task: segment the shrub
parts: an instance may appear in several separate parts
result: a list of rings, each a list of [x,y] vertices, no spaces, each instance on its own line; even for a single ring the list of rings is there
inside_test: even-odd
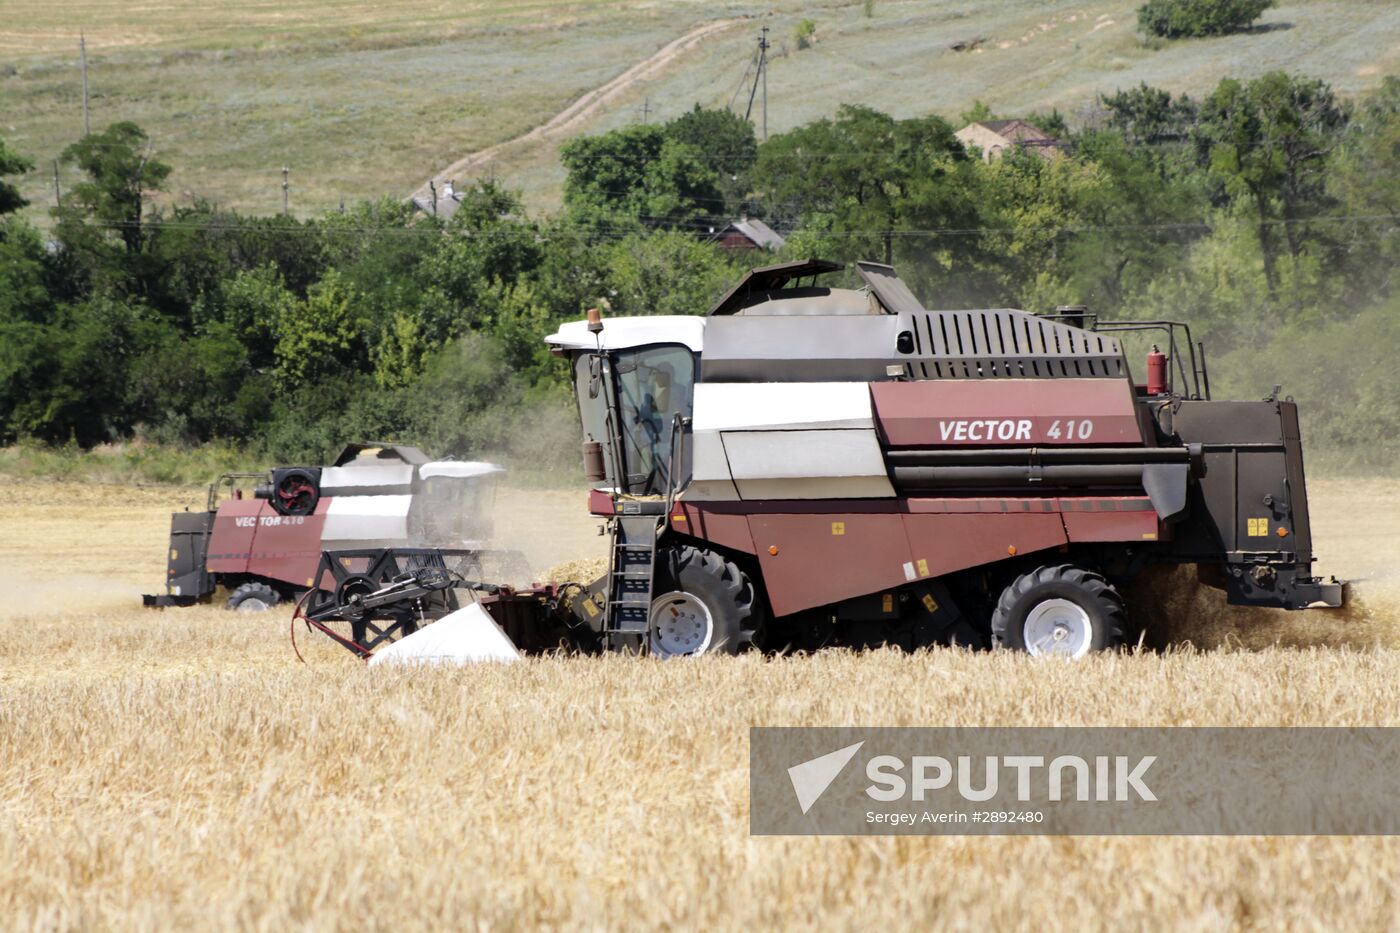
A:
[[[1237,31],[1249,25],[1273,4],[1273,0],[1150,0],[1137,10],[1139,28],[1148,35],[1170,38],[1200,37],[1222,35]]]
[[[796,45],[798,50],[804,50],[810,48],[816,29],[816,24],[815,20],[808,18],[800,21],[797,26],[795,32]]]

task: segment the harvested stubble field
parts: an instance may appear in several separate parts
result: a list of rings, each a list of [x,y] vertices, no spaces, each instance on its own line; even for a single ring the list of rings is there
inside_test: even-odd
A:
[[[752,656],[687,663],[565,658],[465,670],[370,671],[327,643],[300,639],[310,664],[294,661],[283,613],[251,618],[213,608],[147,613],[135,597],[160,579],[168,508],[198,501],[198,491],[25,483],[0,486],[0,755],[0,915],[19,928],[391,928],[437,926],[765,926],[1230,927],[1384,928],[1400,913],[1400,840],[1367,838],[749,838],[747,831],[747,727],[758,724],[1091,725],[1400,724],[1399,481],[1315,482],[1312,498],[1326,570],[1360,578],[1360,604],[1337,619],[1255,613],[1233,618],[1201,591],[1178,595],[1152,639],[1176,645],[1168,651],[1097,658],[1083,665],[1037,664],[1005,654],[840,652],[773,660]],[[576,492],[507,493],[512,519],[540,562],[595,555],[599,540]]]

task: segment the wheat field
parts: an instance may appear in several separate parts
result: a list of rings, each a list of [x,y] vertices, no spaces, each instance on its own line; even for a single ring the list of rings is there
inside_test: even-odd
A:
[[[285,614],[235,615],[216,608],[145,612],[134,597],[159,581],[169,508],[198,503],[200,491],[22,483],[0,485],[0,723],[0,917],[21,929],[412,929],[428,927],[750,927],[1247,928],[1382,929],[1400,915],[1400,842],[1389,838],[749,838],[746,747],[750,725],[1400,725],[1400,604],[1394,575],[1400,482],[1373,480],[1313,484],[1318,539],[1329,571],[1361,578],[1354,607],[1339,616],[1253,614],[1233,619],[1201,592],[1182,593],[1166,612],[1165,651],[1095,658],[1081,665],[1039,664],[1008,654],[823,652],[811,657],[710,659],[689,663],[563,658],[461,670],[369,670],[326,642],[299,638],[306,666],[293,657]],[[516,532],[538,543],[535,560],[594,555],[600,545],[576,491],[506,493]]]

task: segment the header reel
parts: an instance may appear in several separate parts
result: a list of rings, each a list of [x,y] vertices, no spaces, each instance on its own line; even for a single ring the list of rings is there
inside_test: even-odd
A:
[[[501,591],[499,586],[466,579],[457,568],[448,566],[448,559],[454,556],[465,562],[470,554],[433,548],[368,548],[324,552],[311,588],[298,605],[292,621],[302,620],[309,629],[316,629],[361,658],[368,658],[375,648],[417,631],[421,627],[460,608],[457,587],[493,594]]]

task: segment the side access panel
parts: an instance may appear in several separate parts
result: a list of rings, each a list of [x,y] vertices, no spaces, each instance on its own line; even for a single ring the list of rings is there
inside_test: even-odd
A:
[[[315,575],[322,551],[322,532],[325,522],[325,515],[334,499],[323,498],[317,503],[316,512],[309,516],[285,516],[278,514],[266,500],[229,500],[221,504],[215,516],[208,551],[207,567],[211,573],[230,574],[252,574],[287,583],[297,587],[306,587]]]
[[[1176,526],[1173,552],[1178,558],[1208,563],[1244,559],[1246,555],[1267,555],[1271,561],[1308,563],[1313,559],[1300,442],[1298,438],[1296,404],[1285,402],[1184,401],[1173,414],[1173,428],[1183,442],[1203,445],[1203,471],[1189,491],[1188,518]]]
[[[773,614],[780,616],[894,588],[1068,543],[1062,516],[1056,510],[977,511],[977,502],[970,503],[971,511],[955,511],[911,500],[909,512],[882,512],[750,515],[749,524]]]
[[[904,516],[896,513],[821,513],[787,514],[750,514],[749,523],[773,614],[780,616],[903,585],[916,577],[907,576],[906,567],[915,567],[903,523]]]
[[[1074,543],[1116,542],[1154,545],[1167,537],[1170,528],[1161,524],[1147,496],[1087,496],[1083,497],[978,497],[915,498],[899,501],[831,502],[829,510],[799,512],[800,503],[766,503],[757,512],[740,512],[737,504],[678,503],[671,516],[670,528],[676,533],[736,551],[756,555],[773,612],[781,616],[901,587],[909,584]]]

